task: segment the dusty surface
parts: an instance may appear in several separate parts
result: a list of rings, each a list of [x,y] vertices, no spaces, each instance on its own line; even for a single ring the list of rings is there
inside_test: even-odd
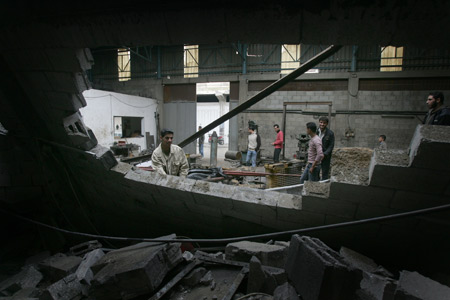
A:
[[[404,150],[376,150],[376,162],[379,164],[387,165],[402,166],[406,167],[409,163],[409,157],[408,153]]]
[[[303,190],[302,191],[302,195],[305,196],[314,196],[318,197],[327,198],[329,197],[330,183],[328,182],[321,182],[305,181]]]
[[[369,148],[355,148],[338,148],[333,151],[331,173],[331,177],[332,181],[344,182],[347,183],[368,185],[369,181],[369,168],[373,150]]]

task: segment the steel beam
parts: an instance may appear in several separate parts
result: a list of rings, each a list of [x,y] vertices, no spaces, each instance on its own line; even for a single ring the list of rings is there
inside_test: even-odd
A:
[[[306,62],[298,68],[287,75],[281,78],[250,98],[245,102],[214,121],[192,135],[180,143],[179,146],[183,147],[194,141],[214,128],[233,117],[252,106],[288,83],[323,61],[338,51],[343,46],[336,45],[332,45],[317,55]]]

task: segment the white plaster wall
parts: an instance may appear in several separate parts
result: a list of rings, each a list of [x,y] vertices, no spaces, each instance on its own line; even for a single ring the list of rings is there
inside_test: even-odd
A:
[[[142,150],[146,149],[146,143],[145,132],[149,132],[152,135],[157,136],[156,131],[155,113],[158,105],[157,100],[149,98],[141,97],[106,91],[91,89],[83,92],[83,95],[87,102],[87,106],[80,109],[85,124],[92,129],[99,143],[107,147],[112,146],[115,141],[124,140],[128,143],[138,144]],[[142,132],[143,137],[127,138],[114,139],[114,135],[113,120],[114,116],[127,117],[143,117]]]

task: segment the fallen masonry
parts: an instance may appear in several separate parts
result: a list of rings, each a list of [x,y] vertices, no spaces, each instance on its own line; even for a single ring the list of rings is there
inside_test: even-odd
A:
[[[450,299],[450,287],[416,272],[389,270],[377,264],[374,260],[343,246],[338,253],[318,239],[294,234],[289,242],[283,241],[265,243],[246,241],[229,244],[220,252],[212,253],[198,250],[193,247],[182,247],[176,236],[172,234],[163,238],[174,242],[144,242],[113,250],[104,248],[96,240],[73,247],[66,253],[57,253],[51,256],[35,256],[16,274],[0,282],[0,300],[26,299],[57,300],[145,299],[154,300],[162,299],[205,300],[221,299],[226,300],[248,299],[259,300],[323,300],[344,299],[367,300],[439,300]]]

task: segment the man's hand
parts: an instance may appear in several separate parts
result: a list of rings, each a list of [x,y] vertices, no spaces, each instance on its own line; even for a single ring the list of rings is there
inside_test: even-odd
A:
[[[312,166],[311,167],[309,170],[310,173],[312,174],[315,167],[314,165]]]

